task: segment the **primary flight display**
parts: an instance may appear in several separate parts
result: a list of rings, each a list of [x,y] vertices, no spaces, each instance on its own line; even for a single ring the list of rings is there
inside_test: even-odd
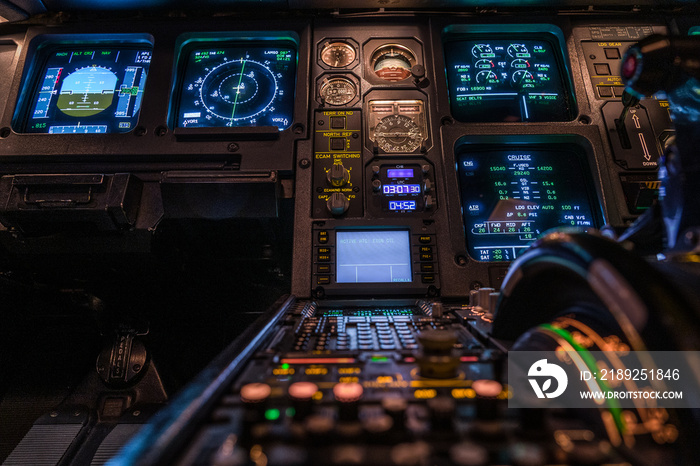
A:
[[[105,46],[90,44],[76,47],[56,46],[41,49],[36,61],[39,65],[31,80],[31,96],[20,120],[18,132],[60,134],[110,133],[131,131],[137,123],[153,48],[145,44]]]

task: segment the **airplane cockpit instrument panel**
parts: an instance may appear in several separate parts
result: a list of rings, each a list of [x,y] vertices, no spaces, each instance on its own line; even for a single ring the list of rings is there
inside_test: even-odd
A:
[[[130,132],[137,124],[152,55],[153,44],[144,38],[125,37],[121,39],[104,36],[100,39],[68,40],[46,36],[37,47],[33,64],[25,78],[14,126],[15,131],[23,133],[73,134]]]
[[[293,106],[295,95],[297,56],[297,43],[292,40],[243,41],[231,42],[229,37],[227,41],[211,41],[190,39],[185,45],[180,57],[182,61],[173,121],[176,127],[186,128],[209,127],[235,127],[276,126],[281,131],[288,128],[293,120]]]

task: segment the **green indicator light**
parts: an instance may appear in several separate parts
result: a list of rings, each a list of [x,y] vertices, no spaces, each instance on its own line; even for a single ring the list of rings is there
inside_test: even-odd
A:
[[[388,357],[384,356],[372,356],[371,360],[373,361],[371,362],[388,362]]]
[[[266,410],[264,415],[267,420],[272,421],[279,419],[280,415],[280,411],[277,409],[269,409],[267,410]]]
[[[294,417],[295,413],[295,409],[290,407],[291,408],[287,408],[285,412],[286,416],[292,418],[290,417]]]
[[[286,370],[290,368],[290,365],[286,363],[284,364],[282,364],[281,367],[282,369]]]

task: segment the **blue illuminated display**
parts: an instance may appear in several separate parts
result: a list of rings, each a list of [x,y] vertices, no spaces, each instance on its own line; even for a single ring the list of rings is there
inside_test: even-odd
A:
[[[402,210],[412,210],[410,211],[416,210],[417,205],[416,201],[405,200],[407,201],[389,201],[389,210],[393,211]]]
[[[407,230],[390,230],[388,231],[337,231],[336,236],[336,283],[389,283],[412,282],[410,243],[410,236]]]
[[[186,62],[179,88],[180,92],[176,115],[176,127],[242,127],[275,126],[281,131],[292,124],[293,116],[297,53],[293,43],[288,41],[276,41],[269,44],[248,45],[239,43],[223,46],[216,42],[205,48],[200,42],[197,47],[187,49]]]
[[[153,48],[149,44],[117,45],[112,46],[88,44],[74,47],[59,46],[46,48],[43,55],[45,59],[33,80],[33,93],[19,132],[59,134],[77,134],[127,132],[133,129],[137,123]]]
[[[403,168],[405,169],[388,169],[387,172],[387,177],[390,178],[412,178],[414,175],[414,171],[413,169],[409,169]]]
[[[383,187],[383,194],[389,195],[394,194],[418,194],[422,191],[420,185],[416,184],[384,184]]]

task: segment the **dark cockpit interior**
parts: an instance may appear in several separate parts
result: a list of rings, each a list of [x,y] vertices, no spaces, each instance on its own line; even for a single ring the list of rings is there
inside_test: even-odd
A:
[[[392,465],[697,464],[700,393],[700,4],[681,0],[545,0],[171,1],[0,0],[0,357],[0,465]]]

